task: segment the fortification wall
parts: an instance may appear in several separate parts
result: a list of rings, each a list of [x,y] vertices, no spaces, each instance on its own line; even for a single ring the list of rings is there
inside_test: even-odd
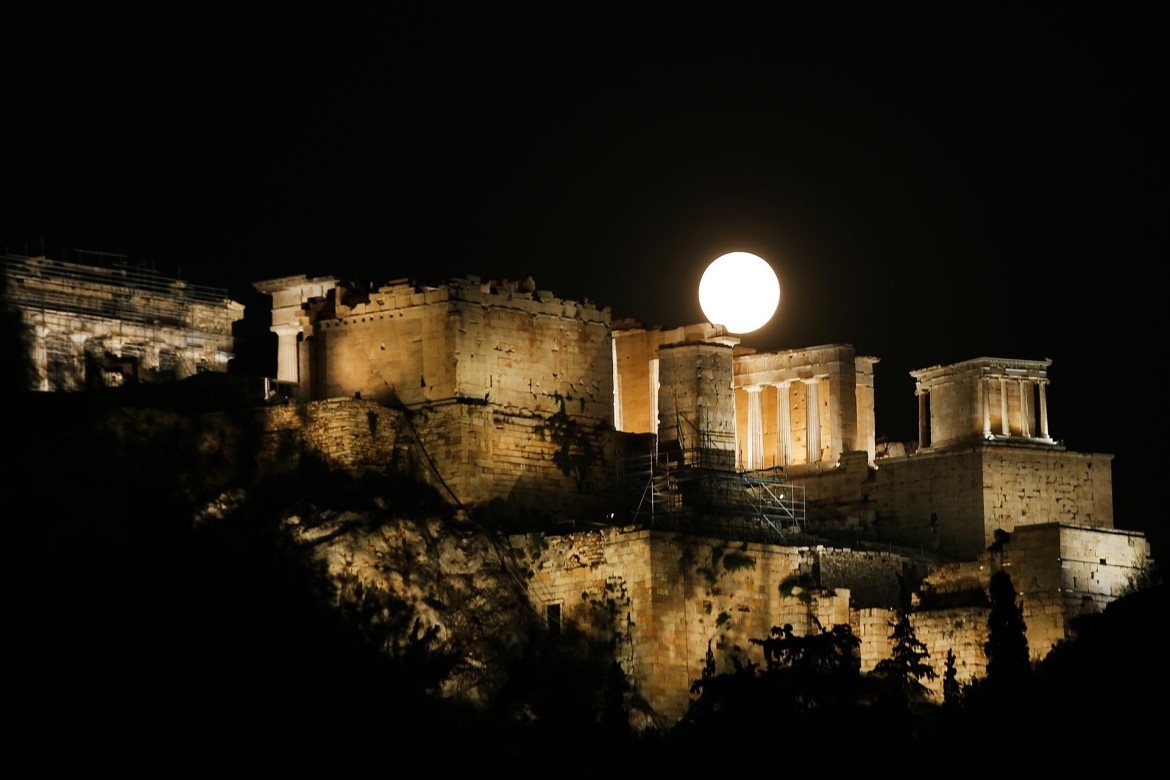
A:
[[[566,409],[569,414],[595,421],[613,420],[613,391],[608,312],[588,305],[556,299],[522,300],[523,308],[495,302],[496,296],[464,290],[459,294],[483,297],[483,301],[460,301],[451,307],[448,326],[454,329],[455,393],[460,398],[482,399],[501,405],[548,412],[556,410],[554,395],[566,399]]]
[[[874,475],[868,464],[868,453],[858,451],[843,453],[837,462],[824,464],[825,468],[820,471],[792,470],[788,472],[788,481],[795,485],[803,486],[809,520],[818,524],[819,528],[833,528],[843,531],[855,532],[860,536],[865,536],[872,530],[876,514],[870,495],[873,491]]]
[[[941,700],[948,649],[955,655],[956,679],[962,685],[985,675],[987,662],[984,646],[987,640],[989,607],[969,606],[912,613],[910,619],[917,638],[924,643],[929,654],[928,662],[936,674],[934,681],[920,681]]]
[[[935,672],[935,680],[921,679],[921,683],[938,699],[942,698],[947,652],[951,651],[955,657],[956,678],[961,685],[985,675],[986,659],[984,645],[987,639],[987,624],[989,609],[984,606],[968,606],[919,612],[910,614],[910,622],[919,641],[924,644],[929,655],[925,660]],[[892,657],[893,643],[890,637],[899,618],[897,609],[869,608],[854,611],[852,616],[854,633],[860,640],[860,668],[863,673],[871,672],[879,662]]]
[[[986,548],[988,541],[983,518],[983,490],[981,457],[977,450],[948,453],[921,453],[908,458],[889,458],[882,461],[876,473],[874,494],[878,531],[881,538],[961,557],[973,558]]]
[[[564,475],[553,458],[562,445],[553,440],[546,417],[488,406],[451,403],[408,412],[387,408],[373,401],[346,398],[264,408],[261,412],[262,447],[268,458],[288,457],[288,436],[294,436],[331,465],[353,471],[392,468],[430,483],[445,495],[453,494],[462,504],[473,505],[498,499],[528,509],[556,509],[577,508],[585,512],[593,505],[590,489],[602,486],[612,462],[615,442],[608,428],[579,428],[593,455],[584,468],[584,494],[575,474]]]
[[[356,395],[385,404],[411,405],[453,398],[455,394],[454,332],[448,329],[449,306],[442,297],[443,290],[429,290],[404,295],[373,296],[369,303],[350,307],[338,306],[337,317],[320,319],[314,324],[310,347],[311,397],[317,400]]]
[[[1051,524],[1018,528],[1005,548],[1004,563],[1023,604],[1031,654],[1035,658],[1043,657],[1054,644],[1070,636],[1072,618],[1079,614],[1098,612],[1138,582],[1150,564],[1148,541],[1140,534],[1112,529],[1099,529]]]
[[[562,300],[545,291],[524,292],[471,278],[454,280],[441,287],[417,287],[406,284],[389,285],[361,297],[340,286],[333,292],[336,302],[332,309],[305,315],[305,326],[312,329],[309,374],[313,398],[360,396],[388,404],[401,403],[410,406],[456,400],[472,400],[546,413],[556,412],[559,395],[570,414],[596,421],[612,419],[613,399],[609,312],[589,304]]]
[[[762,650],[749,640],[770,637],[772,628],[789,624],[798,635],[840,624],[854,624],[850,610],[851,599],[873,604],[890,597],[889,607],[897,604],[898,578],[906,563],[895,554],[743,543],[628,528],[546,537],[513,537],[513,545],[526,555],[533,572],[529,593],[547,614],[548,604],[558,605],[564,618],[595,632],[600,639],[617,638],[619,660],[639,691],[660,715],[672,722],[686,713],[691,682],[701,677],[709,645],[719,672],[731,671],[733,658],[763,663]]]
[[[612,430],[605,424],[592,425],[570,418],[567,423],[580,438],[567,443],[556,441],[556,429],[548,417],[524,410],[485,404],[463,404],[455,403],[422,408],[414,412],[415,427],[430,459],[459,499],[464,504],[477,504],[497,499],[528,508],[576,508],[585,512],[591,507],[598,491],[609,477],[616,444]],[[581,470],[565,474],[557,463],[558,451],[575,458]]]
[[[403,413],[370,401],[347,399],[337,399],[297,405],[263,407],[259,412],[260,419],[262,456],[274,459],[286,457],[288,436],[292,435],[328,463],[339,468],[360,471],[366,468],[381,468],[400,462],[401,450],[409,442],[400,435],[404,424]]]
[[[1054,523],[1111,528],[1113,524],[1110,455],[1069,452],[1057,449],[1002,446],[982,446],[967,450],[917,454],[908,458],[885,458],[876,473],[874,495],[881,536],[901,543],[918,545],[950,555],[973,560],[995,540],[995,530],[1011,531],[1027,525]]]
[[[817,581],[820,586],[827,589],[844,588],[851,592],[851,606],[855,608],[884,607],[898,606],[903,600],[903,581],[909,578],[911,585],[918,580],[913,573],[913,567],[905,557],[891,552],[854,550],[838,548],[815,547],[808,550],[808,557],[813,561]]]
[[[1058,523],[1105,528],[1113,528],[1111,455],[1073,452],[1053,449],[1036,449],[1005,447],[982,447],[983,501],[985,508],[987,543],[991,543],[995,529],[1000,528],[1010,532],[1021,526],[1048,523]]]

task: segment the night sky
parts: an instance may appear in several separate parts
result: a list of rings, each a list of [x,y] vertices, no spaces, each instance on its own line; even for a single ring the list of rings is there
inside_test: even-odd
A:
[[[908,370],[984,356],[1051,358],[1051,432],[1073,449],[1113,453],[1118,526],[1148,529],[1145,506],[1163,513],[1159,491],[1143,486],[1165,441],[1162,286],[1154,277],[1167,258],[1166,20],[1153,3],[971,4],[775,4],[770,11],[721,3],[697,14],[676,5],[634,4],[610,12],[566,3],[522,13],[491,5],[383,3],[373,7],[216,4],[63,4],[14,2],[0,9],[0,243],[11,252],[78,259],[77,250],[116,252],[195,282],[226,287],[241,301],[254,280],[301,273],[434,283],[455,275],[535,279],[539,288],[612,307],[612,315],[670,327],[703,320],[695,291],[704,265],[727,250],[755,251],[773,263],[783,285],[780,313],[767,328],[743,340],[763,350],[843,342],[877,358],[877,433],[896,441],[916,438],[916,405]]]

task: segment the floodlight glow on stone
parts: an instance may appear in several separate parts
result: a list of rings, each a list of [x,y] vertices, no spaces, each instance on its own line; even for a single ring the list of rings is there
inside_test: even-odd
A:
[[[745,252],[732,252],[717,258],[705,270],[699,285],[699,301],[703,313],[712,324],[723,325],[728,332],[740,334],[758,330],[769,321],[777,309],[780,297],[779,281],[771,266],[759,256]]]

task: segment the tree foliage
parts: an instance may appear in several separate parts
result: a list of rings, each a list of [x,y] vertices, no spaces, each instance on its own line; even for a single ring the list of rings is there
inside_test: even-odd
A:
[[[1002,570],[995,573],[990,580],[989,593],[992,605],[988,620],[989,635],[985,647],[987,659],[987,679],[992,685],[1018,683],[1027,677],[1031,669],[1023,610],[1023,605],[1017,603],[1016,591],[1009,575]]]
[[[943,688],[944,704],[951,706],[956,705],[960,702],[962,694],[962,690],[957,678],[956,659],[952,649],[948,648],[945,665],[945,669],[943,677]]]
[[[918,640],[907,611],[902,611],[897,622],[891,624],[893,631],[890,637],[894,642],[892,657],[879,662],[874,669],[874,673],[891,681],[907,695],[920,697],[927,692],[922,680],[933,680],[937,676],[932,666],[925,661],[929,658],[929,653],[924,643]]]

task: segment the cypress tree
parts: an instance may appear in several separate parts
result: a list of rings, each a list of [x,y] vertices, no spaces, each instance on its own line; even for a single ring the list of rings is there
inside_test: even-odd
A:
[[[984,648],[987,656],[987,680],[994,685],[1017,683],[1026,678],[1031,669],[1022,604],[1017,604],[1016,592],[1010,577],[1005,571],[998,571],[991,578],[989,592],[992,605],[988,620],[989,636]]]

